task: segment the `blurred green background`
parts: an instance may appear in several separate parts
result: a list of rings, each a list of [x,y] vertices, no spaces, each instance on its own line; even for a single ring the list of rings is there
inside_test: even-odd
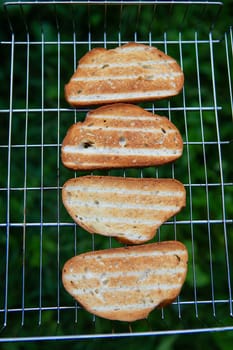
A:
[[[231,85],[233,73],[231,1],[225,1],[223,9],[219,4],[154,4],[146,5],[142,2],[135,4],[101,5],[96,1],[95,5],[54,3],[48,4],[17,3],[0,8],[1,79],[0,92],[0,194],[1,198],[0,217],[0,246],[2,257],[0,268],[1,287],[0,304],[0,337],[21,337],[59,335],[179,330],[186,329],[233,326],[231,311],[232,305],[229,301],[231,295],[233,238],[232,225],[233,212],[232,201],[232,99],[229,81],[229,69]],[[93,237],[74,224],[62,205],[60,190],[63,183],[76,173],[64,168],[60,161],[60,145],[68,128],[72,123],[85,117],[87,109],[75,110],[69,107],[64,98],[64,87],[76,67],[78,59],[87,51],[96,46],[111,48],[125,42],[135,40],[156,46],[175,58],[182,66],[185,76],[185,89],[180,95],[168,100],[140,105],[159,114],[168,116],[180,130],[184,141],[184,154],[176,163],[157,168],[135,169],[101,172],[105,175],[123,175],[137,177],[175,177],[185,184],[187,192],[187,206],[179,215],[162,226],[154,240],[177,239],[185,243],[189,251],[189,273],[178,302],[166,309],[153,311],[147,320],[139,321],[130,325],[96,318],[79,308],[64,290],[61,283],[61,269],[65,261],[74,255],[88,250],[120,245],[114,240],[107,240],[103,237]],[[114,349],[121,347],[165,350],[185,348],[232,349],[233,332],[197,333],[196,334],[104,339],[34,343],[18,343],[1,344],[1,349],[35,349],[43,347],[54,346],[59,349],[67,345],[76,349],[92,349],[102,347]],[[4,313],[6,304],[9,311]]]

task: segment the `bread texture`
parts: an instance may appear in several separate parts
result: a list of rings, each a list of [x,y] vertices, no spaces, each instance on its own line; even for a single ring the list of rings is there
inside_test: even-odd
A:
[[[166,117],[153,114],[135,105],[118,103],[117,104],[102,106],[88,113],[84,121],[73,124],[69,129],[63,141],[61,151],[61,156],[63,165],[69,168],[77,170],[88,170],[118,168],[155,166],[174,161],[182,155],[183,149],[183,142],[179,131],[173,123]]]
[[[130,178],[107,176],[97,176],[89,175],[70,179],[64,185],[62,191],[62,196],[63,204],[74,221],[90,233],[95,233],[116,238],[123,243],[138,244],[146,242],[152,239],[155,235],[156,231],[163,223],[176,214],[186,205],[186,192],[184,186],[178,181],[174,179]]]
[[[68,103],[73,106],[84,106],[117,102],[136,102],[147,101],[166,98],[177,95],[182,89],[184,82],[184,75],[179,65],[174,59],[155,47],[137,43],[129,43],[113,49],[95,48],[90,51],[81,58],[76,71],[72,76],[69,82],[65,87],[65,97]]]
[[[158,243],[153,243],[144,245],[109,249],[89,252],[73,257],[65,263],[62,273],[62,279],[64,287],[86,310],[98,316],[112,320],[116,320],[132,322],[133,321],[146,318],[154,308],[166,306],[173,301],[179,295],[187,274],[188,253],[186,248],[180,241],[165,241]]]

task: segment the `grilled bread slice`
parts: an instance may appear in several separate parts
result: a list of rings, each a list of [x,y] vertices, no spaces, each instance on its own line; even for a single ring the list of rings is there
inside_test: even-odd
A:
[[[184,186],[178,181],[173,179],[131,178],[104,176],[95,176],[89,175],[68,180],[64,185],[62,191],[62,199],[65,207],[74,221],[89,232],[117,238],[121,242],[132,244],[139,244],[151,240],[155,235],[157,229],[167,220],[176,214],[185,206],[186,200],[186,194]]]
[[[184,82],[184,75],[178,63],[172,58],[156,48],[138,43],[129,43],[113,49],[95,48],[90,51],[81,58],[76,71],[71,78],[69,82],[65,87],[65,96],[68,103],[73,106],[82,106],[111,103],[116,102],[136,102],[153,100],[171,97],[178,94],[182,89]]]
[[[175,300],[180,293],[182,287],[185,280],[187,271],[188,253],[186,248],[180,241],[165,241],[163,242],[136,246],[117,248],[88,252],[72,258],[66,262],[63,268],[62,277],[64,288],[89,312],[104,318],[131,322],[140,319],[146,318],[153,309],[157,307],[163,307]]]
[[[62,143],[61,154],[63,164],[69,168],[79,170],[108,169],[113,168],[150,166],[155,165],[161,165],[176,160],[182,155],[183,149],[183,143],[182,138],[177,128],[165,117],[155,115],[135,105],[119,103],[100,107],[95,110],[88,113],[84,122],[80,122],[76,123],[70,127]]]

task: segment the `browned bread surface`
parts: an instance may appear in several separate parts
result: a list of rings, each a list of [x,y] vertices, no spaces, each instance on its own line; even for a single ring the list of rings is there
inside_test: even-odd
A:
[[[184,75],[178,63],[171,57],[154,47],[136,43],[129,43],[114,49],[95,48],[90,51],[81,58],[76,71],[71,78],[69,82],[65,87],[65,96],[68,103],[74,106],[80,106],[111,103],[116,102],[136,102],[167,98],[178,94],[182,89],[184,82]]]
[[[151,240],[154,236],[158,228],[167,220],[179,212],[186,205],[186,192],[184,186],[179,181],[172,179],[132,178],[105,176],[90,176],[92,175],[70,179],[64,185],[62,191],[62,197],[63,203],[68,212],[75,222],[91,233],[97,233],[106,236],[112,236],[123,242],[133,244],[139,244]]]
[[[164,241],[164,242],[148,244],[144,245],[109,249],[85,253],[74,257],[67,261],[63,267],[62,278],[63,284],[66,290],[85,308],[90,312],[104,318],[131,322],[140,319],[145,319],[154,308],[164,306],[172,302],[179,295],[186,276],[187,270],[188,255],[186,247],[181,243],[177,241]]]
[[[63,164],[69,168],[79,170],[110,169],[108,168],[135,167],[161,165],[176,160],[182,155],[183,149],[183,141],[178,129],[175,126],[168,118],[153,114],[135,105],[118,103],[111,105],[104,106],[88,113],[84,122],[80,122],[76,123],[70,127],[62,143],[61,154]]]

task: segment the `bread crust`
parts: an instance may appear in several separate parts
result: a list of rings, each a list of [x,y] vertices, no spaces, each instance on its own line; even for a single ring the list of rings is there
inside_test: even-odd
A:
[[[71,179],[64,184],[62,191],[62,198],[64,206],[74,221],[90,233],[95,233],[116,238],[122,242],[132,244],[140,244],[151,240],[155,235],[158,228],[167,220],[178,213],[186,205],[186,192],[183,184],[174,179],[130,178],[107,176],[97,176],[90,175]]]
[[[154,308],[168,305],[179,295],[187,274],[188,253],[186,248],[181,242],[175,241],[163,241],[165,242],[153,243],[144,245],[109,249],[84,253],[69,259],[64,265],[62,273],[62,281],[65,289],[88,311],[98,316],[113,320],[127,321],[130,322],[140,319],[147,318],[149,314]]]
[[[95,48],[90,51],[80,59],[77,69],[72,76],[68,84],[65,85],[65,97],[68,103],[74,107],[105,104],[116,102],[134,102],[149,101],[166,98],[179,94],[184,84],[184,75],[179,65],[174,59],[155,47],[132,42],[113,49]]]
[[[87,170],[102,169],[155,166],[171,162],[176,160],[182,155],[183,149],[183,143],[181,135],[179,131],[173,123],[166,117],[153,114],[135,105],[119,103],[100,107],[88,113],[84,121],[73,124],[68,130],[61,147],[61,157],[63,165],[74,170]]]

